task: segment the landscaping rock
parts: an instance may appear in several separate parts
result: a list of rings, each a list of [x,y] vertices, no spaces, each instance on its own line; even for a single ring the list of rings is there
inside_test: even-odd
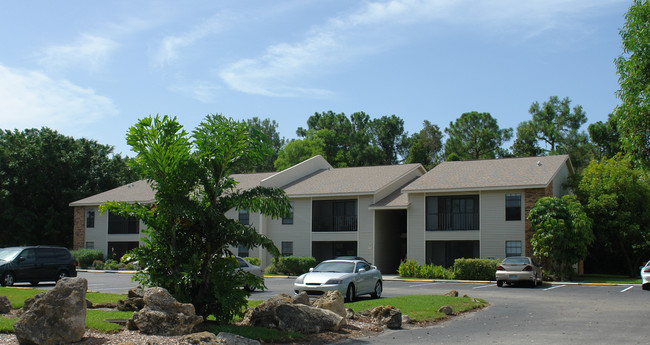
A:
[[[12,308],[11,303],[7,297],[5,296],[0,296],[0,314],[4,314],[10,312]]]
[[[371,318],[372,322],[378,325],[385,326],[391,329],[397,329],[401,328],[402,322],[402,315],[401,310],[392,306],[379,306],[372,309],[365,310],[358,313],[359,314]]]
[[[446,315],[453,315],[453,310],[450,306],[446,305],[439,308],[438,312],[442,313]]]
[[[23,313],[27,311],[34,303],[45,295],[45,292],[41,292],[33,297],[26,299],[24,303],[23,304],[22,311]]]
[[[87,279],[82,278],[64,278],[59,280],[54,288],[30,302],[19,319],[14,325],[15,334],[20,344],[30,344],[49,345],[78,342],[82,339],[85,331]]]
[[[408,315],[404,314],[402,316],[402,324],[409,324],[413,322],[413,321]]]
[[[210,332],[204,331],[206,332],[194,333],[187,335],[182,338],[184,342],[193,345],[211,345],[222,344],[219,343],[216,335]]]
[[[118,300],[117,307],[118,311],[138,311],[144,308],[145,304],[144,299],[139,297],[129,297],[124,300]]]
[[[459,295],[458,291],[456,290],[452,290],[445,294],[445,296],[455,297],[458,297]]]
[[[144,295],[145,291],[141,286],[137,286],[128,290],[127,298],[144,298]]]
[[[259,341],[251,339],[238,335],[226,332],[221,332],[216,336],[217,344],[232,345],[260,345]]]
[[[108,302],[106,303],[94,303],[92,304],[92,308],[96,308],[94,309],[100,308],[113,309],[117,308],[117,304],[112,302]]]
[[[301,304],[309,306],[311,306],[311,303],[309,297],[307,293],[303,291],[299,294],[294,296],[292,299],[293,303],[296,304]]]
[[[345,323],[345,318],[329,310],[325,309],[311,307],[300,304],[282,304],[276,307],[276,317],[278,321],[278,328],[285,331],[299,332],[305,334],[318,333],[326,331],[338,331]]]
[[[325,309],[317,308],[301,304],[294,304],[290,296],[286,294],[281,294],[271,298],[254,308],[249,309],[246,313],[241,324],[246,326],[250,326],[280,329],[286,331],[300,332],[305,334],[322,332],[332,330],[338,330],[341,326],[345,324],[345,319],[341,316],[329,310]]]
[[[189,334],[196,325],[203,322],[203,317],[197,316],[193,305],[188,303],[182,304],[175,300],[166,289],[157,287],[146,290],[144,296],[145,307],[137,312],[133,313],[132,320],[140,331],[147,334],[164,335],[180,335]]]
[[[346,319],[353,319],[355,315],[354,310],[351,308],[346,308]]]
[[[258,327],[273,328],[277,328],[278,321],[275,315],[275,309],[282,304],[292,304],[293,302],[290,295],[283,293],[272,297],[258,305],[257,307],[248,309],[242,320],[243,325]]]
[[[346,312],[345,308],[344,301],[342,294],[338,291],[330,291],[316,299],[312,304],[313,307],[329,310],[337,314],[342,317],[346,317]]]

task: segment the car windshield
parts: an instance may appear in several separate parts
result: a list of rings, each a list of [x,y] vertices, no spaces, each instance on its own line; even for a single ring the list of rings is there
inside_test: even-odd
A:
[[[14,259],[22,250],[22,248],[2,248],[4,249],[0,249],[0,260],[6,261],[10,261]]]
[[[529,264],[530,262],[528,258],[508,258],[503,261],[503,264]]]
[[[323,262],[317,266],[313,271],[316,272],[326,272],[347,273],[352,273],[354,269],[354,263],[350,262]]]

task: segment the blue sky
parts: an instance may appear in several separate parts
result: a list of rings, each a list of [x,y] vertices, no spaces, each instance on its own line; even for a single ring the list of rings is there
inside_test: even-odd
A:
[[[528,110],[533,101],[543,102],[553,95],[572,98],[572,105],[582,105],[590,122],[603,121],[619,102],[615,95],[618,83],[613,60],[621,54],[619,31],[631,1],[565,0],[530,1],[520,0],[484,1],[455,0],[329,1],[70,1],[12,1],[3,3],[0,13],[0,116],[0,129],[21,129],[46,126],[76,138],[85,137],[115,147],[115,152],[133,156],[124,138],[128,128],[140,118],[155,113],[174,115],[190,131],[208,114],[220,113],[237,119],[270,118],[278,122],[281,136],[295,138],[295,132],[313,113],[331,110],[349,115],[362,110],[374,118],[394,114],[402,118],[409,134],[420,130],[424,119],[445,128],[466,111],[490,112],[502,128],[513,127],[530,118]]]

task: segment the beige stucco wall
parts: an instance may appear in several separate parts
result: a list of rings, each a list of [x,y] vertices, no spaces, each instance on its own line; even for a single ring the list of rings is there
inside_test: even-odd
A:
[[[95,226],[92,228],[85,228],[85,242],[94,242],[94,248],[102,251],[105,257],[107,253],[108,231],[108,212],[105,212],[101,215],[97,207],[86,207],[86,211],[84,214],[84,227],[85,223],[86,212],[90,210],[95,210]]]
[[[364,258],[370,262],[375,262],[374,251],[374,225],[375,221],[374,216],[374,211],[368,209],[374,203],[373,196],[360,196],[357,203],[358,209],[358,234],[357,251],[358,255]]]
[[[282,219],[266,219],[266,234],[274,243],[279,250],[283,249],[281,246],[283,241],[293,242],[293,252],[294,256],[311,256],[311,198],[296,198],[290,200],[293,204],[293,224],[282,224]],[[265,251],[261,257],[263,266],[265,267],[271,262],[272,256]]]
[[[423,263],[425,262],[425,220],[426,216],[425,209],[425,202],[424,193],[409,193],[409,204],[407,219],[407,258],[413,260]]]
[[[487,191],[481,193],[480,202],[480,214],[481,218],[480,233],[480,254],[481,258],[505,258],[505,241],[522,241],[522,250],[523,248],[525,237],[524,204],[525,199],[524,190],[510,190],[508,191]],[[520,194],[522,203],[521,212],[521,220],[517,221],[505,221],[505,200],[506,194]]]

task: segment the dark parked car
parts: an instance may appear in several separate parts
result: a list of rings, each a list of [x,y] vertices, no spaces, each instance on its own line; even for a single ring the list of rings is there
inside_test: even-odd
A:
[[[33,285],[37,285],[40,281],[57,281],[62,278],[67,277],[77,277],[75,259],[65,247],[41,246],[33,246],[31,247],[10,247],[0,249],[0,284],[3,286],[11,286],[18,282],[29,282]]]

